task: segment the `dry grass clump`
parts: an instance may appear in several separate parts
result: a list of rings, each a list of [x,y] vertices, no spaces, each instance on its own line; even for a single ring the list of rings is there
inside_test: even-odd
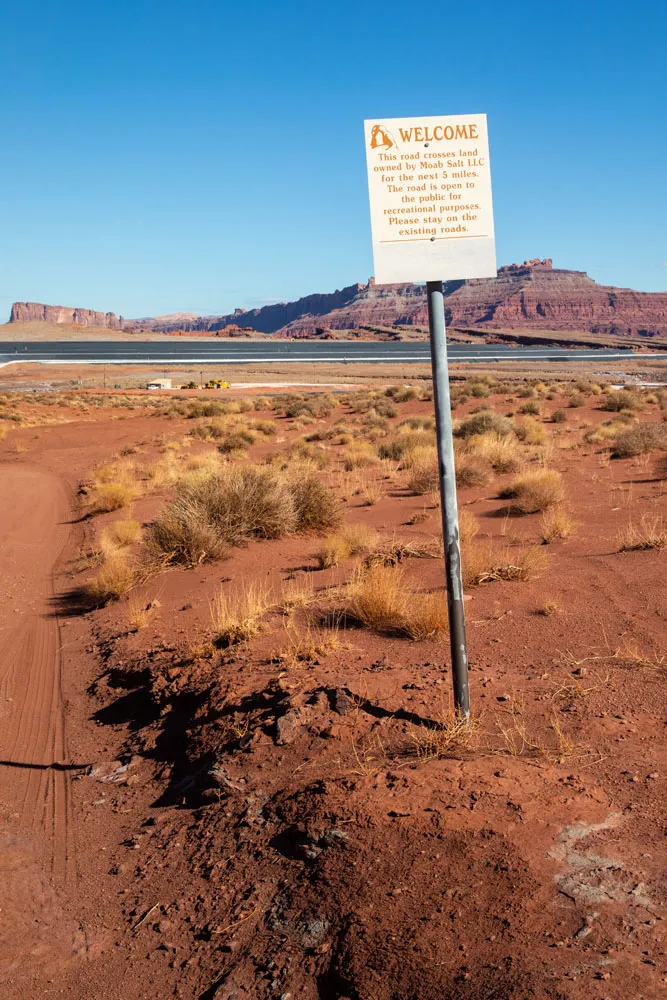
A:
[[[106,527],[102,535],[103,541],[102,548],[129,546],[138,542],[141,536],[141,525],[136,520],[130,519],[116,520]]]
[[[393,537],[389,540],[377,543],[366,557],[363,564],[366,568],[378,564],[386,566],[395,566],[407,559],[414,558],[431,558],[442,557],[442,540],[439,535],[429,540],[421,541],[417,539]]]
[[[283,588],[281,596],[277,606],[285,614],[289,615],[295,610],[307,607],[313,602],[315,595],[313,582],[310,575],[303,575],[289,580],[287,582]]]
[[[464,586],[477,586],[483,583],[498,581],[527,581],[541,574],[546,567],[547,559],[544,549],[538,545],[521,548],[511,546],[499,547],[490,539],[476,542],[465,544],[462,551],[462,569]]]
[[[220,647],[227,647],[249,639],[256,635],[261,626],[261,619],[272,604],[267,588],[258,584],[248,584],[236,590],[229,596],[221,587],[211,606],[211,619],[214,643]]]
[[[367,467],[378,462],[379,458],[376,450],[370,443],[363,441],[354,441],[346,450],[344,454],[344,467],[346,471],[350,471],[356,468],[362,468]]]
[[[661,515],[643,514],[638,524],[631,519],[626,527],[618,536],[619,551],[658,549],[667,548],[667,520]]]
[[[411,416],[401,421],[398,425],[398,430],[401,431],[405,429],[427,431],[435,431],[435,419],[432,417]]]
[[[441,712],[434,725],[410,725],[408,729],[408,745],[405,752],[408,757],[416,757],[419,762],[426,762],[436,759],[446,759],[460,756],[474,749],[477,723],[464,717],[453,709]]]
[[[91,500],[94,507],[98,512],[109,512],[129,506],[140,493],[140,485],[137,480],[137,474],[135,464],[128,460],[117,460],[102,465],[97,468],[93,475],[94,488]]]
[[[341,516],[337,498],[314,472],[305,472],[294,476],[268,468],[248,466],[219,474],[214,474],[193,483],[183,484],[176,496],[158,516],[150,529],[149,546],[154,552],[167,554],[172,561],[192,565],[221,556],[228,545],[239,544],[250,538],[272,539],[293,532],[323,531],[337,526]]]
[[[654,472],[656,479],[663,480],[667,480],[667,455],[661,455],[656,462]]]
[[[556,599],[546,599],[543,603],[537,610],[538,614],[545,617],[549,617],[560,612],[561,610],[561,605]]]
[[[388,387],[385,391],[385,395],[391,397],[397,403],[402,403],[420,399],[420,391],[417,387],[406,385],[394,386]]]
[[[410,474],[407,484],[409,490],[418,495],[426,495],[439,487],[439,471],[437,449],[432,446],[413,449],[409,454],[409,464]]]
[[[565,410],[561,408],[554,410],[551,418],[553,423],[561,423],[566,422],[567,418],[567,414]]]
[[[359,477],[354,494],[360,497],[363,506],[374,506],[383,495],[383,490],[380,483],[376,479],[363,475]]]
[[[327,468],[331,463],[331,456],[324,445],[308,443],[304,438],[294,443],[290,451],[290,459],[295,459],[305,463],[309,463],[314,467],[321,469]]]
[[[457,455],[455,462],[455,473],[457,486],[462,487],[473,487],[485,485],[491,480],[491,468],[488,462],[482,457],[475,455],[471,455],[464,452]]]
[[[612,458],[619,458],[634,457],[641,454],[645,454],[659,448],[667,448],[667,426],[661,423],[640,423],[633,427],[622,430],[614,437],[612,452]]]
[[[256,434],[252,431],[242,428],[236,428],[229,431],[218,438],[217,445],[218,451],[222,454],[229,454],[246,451],[256,440]]]
[[[516,421],[515,432],[519,440],[528,445],[540,445],[545,443],[547,439],[547,433],[545,428],[542,423],[530,416],[526,416],[521,420]]]
[[[626,422],[618,419],[606,421],[594,428],[587,429],[583,439],[585,443],[600,444],[605,444],[613,440],[622,432],[628,428]]]
[[[475,435],[481,435],[492,432],[499,436],[505,436],[511,433],[513,428],[511,422],[500,414],[493,410],[485,409],[469,416],[456,425],[454,429],[454,435],[459,438],[469,438]]]
[[[159,602],[153,601],[146,602],[145,598],[131,597],[128,603],[128,613],[127,618],[129,627],[132,631],[136,632],[145,627],[152,616]]]
[[[97,605],[102,605],[112,601],[118,600],[128,595],[135,582],[135,571],[121,552],[114,552],[107,555],[101,569],[85,585],[85,593],[88,599]]]
[[[341,614],[345,621],[366,627],[383,634],[405,637],[417,640],[442,637],[448,631],[447,606],[444,594],[419,594],[410,585],[402,568],[377,563],[368,567],[359,567],[346,589],[346,602]]]
[[[500,435],[493,431],[478,435],[474,435],[466,439],[464,449],[468,454],[476,456],[487,462],[495,472],[500,474],[518,471],[523,463],[520,449],[513,437]]]
[[[288,479],[287,486],[291,494],[295,515],[295,531],[303,533],[321,533],[339,525],[342,519],[342,515],[338,499],[333,492],[321,479],[317,474],[309,473],[302,475],[297,474]]]
[[[464,508],[458,511],[459,531],[459,537],[461,545],[469,545],[477,535],[479,531],[479,522],[475,515],[467,509]]]
[[[97,511],[102,513],[115,511],[129,506],[136,498],[139,492],[137,484],[126,482],[108,482],[100,483],[96,488],[93,495],[93,502]]]
[[[556,505],[546,510],[543,514],[541,520],[541,536],[544,543],[548,544],[557,539],[566,540],[576,531],[578,524],[570,515],[565,507],[561,505]]]
[[[287,643],[283,648],[273,651],[270,656],[271,661],[279,663],[285,667],[295,667],[304,662],[311,663],[339,648],[341,644],[338,628],[325,628],[314,627],[311,623],[307,623],[305,628],[297,629],[292,625],[286,629]]]
[[[352,555],[364,554],[374,548],[377,540],[377,533],[365,524],[344,524],[339,531],[326,537],[317,555],[320,568],[328,568],[336,566]]]
[[[536,399],[531,399],[519,407],[519,412],[522,414],[538,416],[540,414],[541,410],[540,402]]]
[[[508,507],[508,512],[512,514],[521,515],[544,511],[561,503],[564,498],[564,488],[561,475],[556,470],[542,469],[538,469],[525,472],[515,477],[509,486],[500,493],[501,498],[510,498],[512,502]]]
[[[577,408],[581,407],[585,405],[585,397],[583,394],[574,392],[576,393],[571,394],[569,398],[569,408]]]
[[[284,405],[283,414],[289,418],[296,418],[306,416],[313,418],[322,418],[330,416],[338,404],[338,400],[330,394],[319,394],[306,397],[300,396],[287,397]]]
[[[403,460],[408,454],[416,449],[435,445],[435,432],[428,430],[403,431],[393,440],[379,445],[379,458],[397,461]]]
[[[601,402],[600,409],[611,412],[619,412],[623,410],[636,410],[641,409],[642,403],[641,398],[635,394],[626,390],[615,390],[608,393]]]

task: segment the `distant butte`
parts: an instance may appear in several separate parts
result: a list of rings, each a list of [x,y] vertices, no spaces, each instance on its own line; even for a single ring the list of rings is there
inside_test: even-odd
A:
[[[496,278],[445,282],[445,306],[448,325],[492,332],[496,330],[574,331],[631,338],[667,338],[667,292],[650,293],[599,285],[584,272],[553,268],[551,259],[536,259],[500,267]],[[238,309],[228,315],[199,317],[184,313],[138,320],[124,320],[114,314],[31,303],[14,303],[10,322],[44,320],[60,324],[107,327],[113,329],[220,336],[242,336],[257,333],[299,338],[342,337],[341,331],[357,331],[368,337],[399,335],[399,328],[428,325],[425,286],[410,284],[379,286],[371,278],[367,284],[355,284],[331,293],[309,295],[294,302],[273,304],[248,311]]]

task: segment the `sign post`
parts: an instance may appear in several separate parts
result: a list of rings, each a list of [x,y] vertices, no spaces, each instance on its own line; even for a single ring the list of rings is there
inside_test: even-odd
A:
[[[454,699],[456,710],[467,719],[470,714],[467,652],[445,320],[443,281],[496,276],[496,267],[486,115],[473,115],[365,121],[365,132],[376,284],[426,281],[433,383]]]

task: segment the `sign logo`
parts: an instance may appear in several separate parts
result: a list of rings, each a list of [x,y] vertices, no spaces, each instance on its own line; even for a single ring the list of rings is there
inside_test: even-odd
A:
[[[371,137],[370,148],[373,149],[383,148],[388,150],[393,148],[397,145],[388,131],[382,126],[377,124],[372,128]]]

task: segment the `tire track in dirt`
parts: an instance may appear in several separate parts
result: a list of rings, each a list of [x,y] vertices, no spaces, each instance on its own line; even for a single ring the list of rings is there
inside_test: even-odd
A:
[[[16,832],[33,831],[41,845],[40,853],[55,885],[65,884],[70,870],[71,850],[68,821],[70,789],[68,772],[51,767],[67,758],[63,710],[59,626],[52,609],[54,571],[69,536],[69,504],[66,489],[58,477],[27,465],[4,466],[0,478],[0,548],[4,554],[0,568],[0,650],[0,781],[0,801],[4,815]]]

